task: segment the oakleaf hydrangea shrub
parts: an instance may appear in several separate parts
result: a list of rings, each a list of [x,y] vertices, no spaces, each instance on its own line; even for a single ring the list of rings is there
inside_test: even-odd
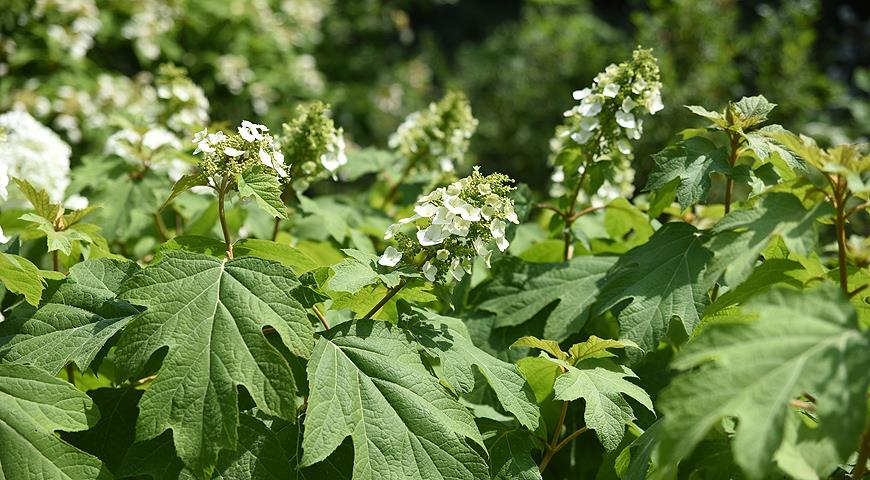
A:
[[[140,64],[156,64],[177,46],[164,36],[179,28],[197,35],[200,18],[224,17],[229,31],[253,24],[263,28],[223,53],[186,52],[180,65],[196,67],[199,53],[222,66],[213,81],[252,102],[256,113],[237,124],[185,70],[169,63],[134,76],[95,76],[86,90],[32,82],[14,90],[0,124],[0,471],[8,479],[233,478],[469,479],[664,478],[864,478],[870,455],[870,321],[866,242],[870,150],[863,144],[831,145],[777,123],[777,106],[761,94],[690,109],[699,124],[678,133],[658,120],[663,88],[654,52],[639,47],[627,61],[610,66],[577,92],[552,143],[555,191],[543,192],[472,164],[476,122],[468,99],[456,90],[408,117],[386,145],[357,145],[321,101],[304,102],[275,119],[276,79],[264,76],[260,56],[305,62],[292,54],[328,7],[314,2],[230,2],[228,18],[192,2],[131,2],[121,19],[88,1],[12,5],[36,40],[16,32],[13,40],[65,66],[79,65],[100,51],[101,35],[133,42]],[[636,158],[632,148],[645,129],[674,139],[651,158]],[[635,189],[637,162],[653,165],[644,187]],[[272,60],[282,82],[288,64]],[[186,6],[195,11],[178,23]]]

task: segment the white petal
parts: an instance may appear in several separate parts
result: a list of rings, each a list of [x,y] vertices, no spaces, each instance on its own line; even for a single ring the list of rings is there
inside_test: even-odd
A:
[[[225,147],[224,149],[224,153],[229,156],[232,157],[237,157],[242,155],[246,153],[245,151],[239,150],[232,147]]]
[[[431,225],[427,228],[422,230],[418,230],[417,235],[417,239],[421,246],[428,246],[437,245],[443,242],[450,234],[444,230],[443,226],[437,225]]]
[[[414,210],[417,215],[424,218],[429,218],[434,216],[438,211],[439,207],[432,203],[427,202],[416,206]]]
[[[433,265],[429,262],[426,262],[422,268],[425,278],[431,282],[436,281],[438,269]]]
[[[619,85],[614,83],[610,83],[605,86],[603,90],[603,94],[605,97],[612,98],[618,94],[619,90]]]
[[[662,100],[660,91],[655,89],[650,96],[647,102],[647,107],[649,111],[653,115],[664,108]]]
[[[402,257],[402,253],[392,246],[388,246],[382,255],[379,259],[378,264],[389,267],[393,267],[398,264]]]
[[[576,90],[572,93],[572,97],[576,100],[581,100],[591,94],[591,89],[589,88],[585,88],[581,90]]]
[[[617,124],[624,128],[636,128],[636,121],[634,115],[620,110],[616,112],[616,120]]]

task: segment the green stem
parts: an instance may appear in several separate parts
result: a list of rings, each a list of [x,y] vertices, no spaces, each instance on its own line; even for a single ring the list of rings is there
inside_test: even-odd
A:
[[[60,270],[59,254],[58,250],[54,250],[52,253],[52,257],[53,271],[59,272]]]
[[[156,228],[158,232],[161,242],[165,242],[169,238],[169,234],[166,226],[161,216],[160,212],[155,212],[153,215]]]
[[[563,218],[565,223],[563,235],[564,243],[563,257],[565,261],[570,260],[574,255],[573,235],[571,228],[574,222],[579,216],[575,216],[575,211],[577,200],[579,194],[588,171],[588,164],[584,164],[584,169],[573,192],[570,205],[566,211],[562,213]]]
[[[385,296],[362,318],[364,319],[369,319],[373,316],[393,297],[407,284],[407,279],[403,278],[396,286],[388,290]]]
[[[728,160],[731,167],[733,169],[736,163],[738,150],[740,141],[738,134],[729,134],[730,143],[729,159]],[[726,179],[725,202],[725,214],[729,213],[731,209],[733,184],[733,177],[730,173]]]
[[[866,427],[863,433],[859,444],[857,461],[852,474],[852,478],[860,480],[867,474],[867,463],[870,458],[870,420],[868,420]]]
[[[226,247],[226,254],[228,259],[233,259],[233,249],[231,237],[226,219],[225,210],[225,194],[228,187],[224,182],[218,189],[218,213]]]
[[[417,155],[414,158],[410,160],[403,170],[398,180],[391,187],[388,193],[385,197],[381,205],[381,210],[383,210],[392,203],[397,193],[399,188],[408,176],[413,167],[417,162]]]
[[[838,248],[838,260],[839,280],[841,289],[845,295],[849,296],[848,282],[846,234],[846,229],[845,200],[840,192],[835,192],[836,205],[835,203],[836,214],[835,223]]]

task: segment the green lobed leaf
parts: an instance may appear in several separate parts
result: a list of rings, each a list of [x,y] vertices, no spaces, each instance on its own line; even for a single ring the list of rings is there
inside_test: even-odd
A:
[[[185,175],[175,182],[171,190],[170,194],[160,207],[159,210],[163,210],[167,206],[178,196],[194,187],[208,185],[208,180],[206,176],[200,173],[192,174]]]
[[[679,179],[679,184],[676,190],[675,197],[683,211],[693,205],[706,201],[710,191],[712,182],[710,175],[714,173],[730,174],[731,169],[728,163],[726,150],[718,147],[711,141],[703,137],[691,137],[668,147],[653,156],[655,164],[649,176],[645,190],[650,191],[656,191],[668,187],[674,180]]]
[[[306,358],[312,350],[314,329],[306,316],[306,306],[298,300],[306,289],[289,270],[277,263],[250,257],[227,261],[199,254],[171,250],[165,254],[164,260],[137,273],[125,284],[120,296],[131,303],[146,307],[145,311],[130,321],[119,342],[117,352],[122,368],[131,373],[141,369],[159,348],[169,347],[157,376],[140,401],[140,414],[137,424],[137,441],[152,438],[171,428],[178,454],[188,468],[200,475],[211,471],[221,450],[236,449],[238,415],[236,386],[243,385],[259,408],[270,415],[294,419],[296,403],[294,373],[279,351],[266,338],[261,329],[272,326],[291,353]]]
[[[247,170],[236,177],[239,194],[242,198],[252,198],[256,201],[257,205],[273,217],[286,218],[286,208],[281,197],[282,187],[276,176],[268,174],[263,168],[255,167]]]
[[[112,472],[117,474],[126,453],[135,440],[135,421],[138,413],[137,404],[143,392],[129,386],[120,388],[101,388],[87,392],[102,414],[98,422],[88,430],[63,434],[62,438],[77,447],[99,458]]]
[[[573,401],[581,398],[585,400],[584,419],[587,426],[595,431],[599,440],[607,451],[615,449],[621,443],[627,424],[635,419],[633,409],[625,397],[632,398],[650,411],[654,411],[651,398],[642,388],[626,380],[626,378],[638,378],[631,370],[606,359],[589,359],[572,366],[567,366],[567,371],[556,379],[554,386],[556,400]]]
[[[741,118],[741,123],[743,128],[747,128],[756,124],[761,123],[767,120],[767,115],[778,105],[769,101],[762,95],[748,97],[743,97],[737,102],[734,105]]]
[[[14,293],[23,295],[26,301],[32,305],[38,305],[40,301],[45,287],[45,283],[38,267],[25,258],[18,255],[2,252],[0,252],[0,280],[6,289]]]
[[[475,382],[472,368],[476,366],[494,392],[499,402],[505,410],[514,415],[521,424],[532,431],[538,427],[538,410],[531,387],[515,365],[505,362],[490,355],[475,346],[469,338],[436,319],[424,319],[417,315],[407,326],[414,339],[432,355],[440,359],[446,381],[460,393],[468,393],[473,389]]]
[[[140,269],[136,263],[104,259],[96,259],[76,264],[70,270],[69,276],[57,283],[52,284],[46,297],[37,308],[24,306],[15,309],[9,320],[0,324],[0,358],[3,362],[28,363],[55,374],[72,361],[82,372],[89,367],[105,344],[140,311],[131,305],[115,297],[122,283]]]
[[[866,413],[866,395],[870,377],[870,333],[858,331],[856,311],[833,285],[826,284],[810,291],[773,290],[749,302],[745,308],[758,314],[758,320],[716,324],[697,337],[676,359],[674,366],[687,372],[677,377],[662,395],[660,408],[666,418],[659,453],[663,476],[674,469],[679,460],[689,455],[706,434],[725,417],[734,417],[738,423],[732,444],[735,460],[749,478],[762,478],[770,470],[771,460],[784,446],[784,431],[791,400],[806,392],[814,396],[819,426],[844,461],[857,444]]]
[[[541,474],[538,467],[531,454],[532,450],[538,446],[533,440],[530,432],[521,429],[509,428],[498,422],[492,421],[481,421],[485,443],[490,456],[490,479],[495,480],[541,480]]]
[[[90,398],[69,384],[34,367],[22,365],[0,364],[0,476],[5,479],[84,480],[96,479],[107,480],[113,478],[105,466],[96,458],[75,448],[57,437],[54,431],[84,431],[98,422],[99,414]]]
[[[434,478],[489,479],[489,468],[483,457],[469,442],[483,446],[483,440],[469,411],[447,393],[429,373],[418,352],[402,329],[382,321],[362,320],[335,326],[321,337],[308,364],[310,390],[303,441],[303,466],[316,464],[328,456],[350,435],[354,448],[354,479],[429,479]]]
[[[708,246],[714,253],[714,259],[710,271],[717,275],[724,271],[725,281],[731,288],[735,287],[750,274],[762,251],[774,237],[780,237],[790,251],[803,256],[807,255],[816,243],[817,233],[815,227],[817,221],[832,214],[831,207],[826,203],[818,204],[808,209],[804,207],[800,200],[792,194],[783,192],[773,192],[763,196],[753,208],[736,210],[723,217],[711,231],[715,234]]]
[[[250,256],[275,261],[292,270],[298,275],[311,271],[321,266],[318,262],[303,251],[287,244],[275,242],[267,240],[253,239],[240,239],[233,245],[234,255],[238,257]]]
[[[592,306],[599,291],[598,283],[615,263],[615,257],[579,256],[570,261],[553,264],[532,264],[523,262],[507,265],[493,282],[485,286],[481,296],[486,299],[480,304],[479,308],[496,314],[494,327],[515,326],[528,321],[551,304],[558,303],[547,316],[543,337],[560,341],[579,331],[590,318]]]
[[[62,213],[62,206],[53,202],[47,192],[43,189],[35,187],[26,180],[12,177],[13,180],[19,189],[30,203],[37,215],[51,222],[57,217],[58,213]]]
[[[599,283],[600,294],[594,311],[600,312],[621,307],[617,312],[621,339],[633,341],[645,352],[653,351],[667,332],[672,318],[678,318],[686,333],[691,333],[700,321],[708,299],[706,294],[711,285],[702,275],[712,255],[704,246],[704,238],[701,232],[691,225],[684,223],[668,223],[656,232],[647,243],[631,250],[622,256]]]

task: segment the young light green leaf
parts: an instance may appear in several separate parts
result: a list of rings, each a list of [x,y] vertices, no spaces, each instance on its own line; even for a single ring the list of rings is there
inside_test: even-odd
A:
[[[276,177],[267,173],[262,168],[256,167],[247,170],[236,177],[239,194],[242,198],[252,197],[259,206],[271,216],[281,218],[286,218],[286,208],[281,197],[281,185]]]
[[[778,105],[768,101],[763,95],[748,97],[742,97],[739,101],[734,104],[736,110],[740,116],[742,128],[744,129],[763,122],[767,120],[767,115]]]
[[[724,116],[720,113],[706,110],[705,108],[701,106],[688,105],[684,107],[694,114],[705,118],[712,121],[715,124],[723,128],[727,126]]]
[[[77,264],[72,267],[67,278],[51,285],[47,297],[38,307],[24,306],[15,309],[9,320],[0,324],[0,359],[5,362],[28,363],[55,374],[72,361],[82,371],[86,370],[109,339],[122,329],[139,310],[127,303],[116,299],[116,293],[121,289],[121,284],[140,269],[134,262],[123,262],[106,259],[97,259]]]
[[[51,222],[58,216],[59,211],[62,207],[58,204],[53,202],[45,190],[36,188],[26,180],[13,177],[13,180],[25,197],[30,203],[37,215]]]
[[[544,340],[531,336],[524,336],[515,341],[511,346],[511,348],[524,347],[535,348],[547,353],[554,358],[567,362],[569,358],[567,354],[562,350],[558,342],[551,340]]]
[[[495,327],[515,326],[528,321],[543,309],[556,302],[557,306],[550,312],[546,321],[543,334],[545,338],[561,341],[580,330],[590,317],[592,305],[599,291],[598,283],[615,262],[614,257],[579,256],[566,263],[546,264],[516,263],[501,268],[501,274],[490,284],[485,286],[481,296],[486,299],[478,308],[496,314]]]
[[[614,357],[615,355],[607,350],[612,349],[620,349],[628,347],[638,347],[632,342],[624,340],[602,339],[592,334],[586,341],[572,345],[569,350],[572,363],[576,364],[581,361],[586,359],[605,358]]]
[[[269,326],[275,329],[285,346],[296,356],[307,357],[312,349],[314,329],[308,319],[301,289],[306,289],[288,269],[276,263],[250,257],[227,261],[199,254],[173,251],[165,253],[164,260],[141,271],[126,282],[120,296],[132,304],[146,307],[145,311],[129,322],[116,349],[122,368],[131,373],[141,368],[158,349],[165,346],[168,350],[157,377],[143,395],[137,427],[137,440],[152,438],[171,428],[179,457],[196,475],[211,472],[220,450],[235,450],[237,439],[237,385],[243,385],[261,410],[268,414],[290,419],[295,417],[295,381],[291,368],[278,350],[263,336],[262,329]]]
[[[315,464],[329,456],[349,435],[354,445],[354,480],[370,480],[383,478],[420,479],[442,478],[489,479],[489,468],[483,457],[467,442],[472,441],[482,446],[483,441],[471,414],[441,387],[422,362],[416,346],[409,342],[403,330],[386,322],[366,320],[346,323],[332,328],[319,340],[308,366],[310,390],[303,442],[303,466]]]
[[[14,293],[23,295],[26,301],[32,305],[38,305],[42,296],[45,286],[43,278],[38,267],[24,257],[4,252],[0,252],[0,280],[6,289]]]
[[[808,209],[804,208],[800,200],[792,194],[783,192],[772,192],[762,197],[756,207],[733,211],[721,219],[712,231],[715,235],[709,243],[709,247],[714,253],[714,260],[711,265],[711,272],[718,275],[724,272],[726,284],[734,288],[748,276],[762,251],[775,236],[780,236],[789,250],[800,255],[806,255],[815,244],[817,234],[815,226],[818,219],[831,215],[831,207],[825,202]]]
[[[621,257],[600,283],[599,288],[601,292],[594,311],[601,312],[626,304],[618,312],[621,338],[635,342],[642,350],[649,352],[655,349],[667,332],[671,319],[677,317],[687,333],[691,333],[700,320],[708,299],[706,294],[712,284],[704,280],[703,273],[712,254],[703,245],[704,239],[700,231],[687,223],[668,223],[656,232],[647,243],[631,250]]]
[[[745,141],[746,148],[753,151],[760,160],[771,163],[781,177],[788,179],[793,177],[797,174],[804,174],[807,168],[806,163],[777,141],[776,137],[787,132],[781,125],[769,125],[741,134]]]
[[[535,430],[538,425],[538,410],[533,392],[527,381],[514,365],[495,358],[475,346],[470,339],[435,318],[425,319],[420,314],[406,325],[416,341],[425,348],[428,353],[440,359],[445,379],[459,393],[468,393],[474,388],[475,382],[472,366],[478,369],[494,392],[499,402],[505,410],[514,415],[521,424],[531,430]],[[404,320],[408,321],[407,315]]]
[[[585,401],[584,420],[589,428],[595,430],[598,438],[607,451],[615,449],[622,441],[627,423],[635,419],[634,411],[625,397],[633,398],[652,413],[654,409],[650,397],[642,388],[626,380],[626,378],[638,378],[631,370],[606,359],[590,359],[573,366],[568,366],[566,372],[557,378],[554,387],[556,400],[574,401],[582,397]]]
[[[50,221],[41,216],[31,213],[26,213],[19,218],[22,220],[32,222],[37,230],[41,232],[47,237],[48,252],[59,251],[66,255],[70,255],[74,242],[92,243],[93,239],[87,232],[77,228],[71,228],[64,230],[56,230],[54,224]]]
[[[856,311],[833,285],[826,284],[811,291],[773,290],[749,302],[744,309],[758,313],[758,321],[715,324],[689,344],[674,363],[675,367],[689,371],[676,378],[662,395],[660,407],[666,419],[659,453],[662,476],[674,469],[680,460],[688,455],[707,433],[725,417],[736,417],[737,429],[732,445],[735,460],[750,478],[761,478],[770,470],[772,457],[783,447],[784,423],[789,412],[789,402],[805,392],[813,395],[819,420],[818,428],[829,437],[844,461],[857,444],[866,414],[866,394],[870,378],[870,333],[858,331]]]
[[[664,188],[675,179],[679,179],[679,185],[676,191],[676,199],[683,210],[707,200],[711,186],[711,174],[715,172],[725,174],[730,174],[731,169],[727,161],[727,152],[706,138],[700,137],[693,137],[670,146],[653,156],[655,164],[648,180],[645,190],[654,191]]]
[[[113,478],[105,466],[96,458],[62,441],[55,434],[55,430],[76,431],[85,430],[97,423],[100,415],[90,398],[69,384],[37,368],[23,365],[0,364],[0,459],[0,476],[5,479],[84,480],[96,479],[107,480]]]

